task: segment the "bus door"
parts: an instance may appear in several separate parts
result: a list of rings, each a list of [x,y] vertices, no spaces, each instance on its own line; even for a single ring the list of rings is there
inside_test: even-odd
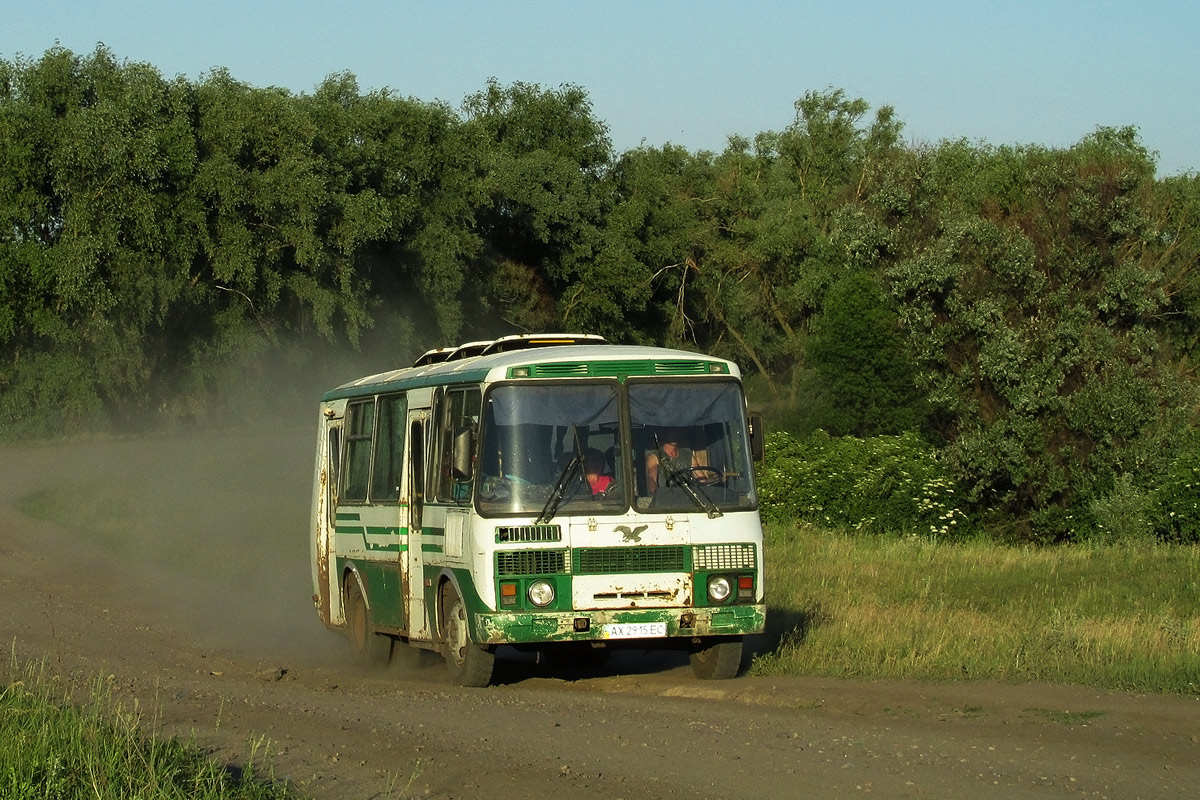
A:
[[[380,395],[374,402],[373,453],[369,460],[371,475],[366,503],[353,510],[357,512],[365,551],[361,556],[361,566],[367,577],[367,592],[372,619],[377,628],[402,634],[407,626],[407,613],[402,575],[404,556],[405,532],[408,526],[408,510],[403,500],[403,473],[405,438],[407,422],[407,399],[403,393]],[[355,437],[347,436],[348,444],[353,444]],[[361,404],[367,409],[370,401]]]
[[[317,447],[316,486],[313,508],[314,535],[312,541],[312,556],[314,599],[321,620],[328,625],[341,615],[340,595],[336,570],[331,570],[330,560],[333,554],[333,532],[336,526],[337,489],[341,448],[342,419],[331,407],[323,416]]]
[[[426,432],[429,415],[428,409],[410,409],[408,416],[407,466],[406,485],[408,496],[408,544],[402,566],[402,576],[407,606],[408,632],[410,639],[427,641],[433,639],[426,601],[424,566],[424,557],[422,549],[426,478]]]

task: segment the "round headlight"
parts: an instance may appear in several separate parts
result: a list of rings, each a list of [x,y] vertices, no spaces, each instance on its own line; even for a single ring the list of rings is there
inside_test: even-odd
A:
[[[555,594],[553,586],[550,582],[543,580],[537,580],[529,585],[527,593],[529,599],[531,603],[538,607],[544,607],[553,602],[555,598]]]
[[[728,578],[723,575],[714,575],[709,577],[708,582],[708,595],[711,600],[715,602],[724,602],[730,595],[732,591],[732,586]]]

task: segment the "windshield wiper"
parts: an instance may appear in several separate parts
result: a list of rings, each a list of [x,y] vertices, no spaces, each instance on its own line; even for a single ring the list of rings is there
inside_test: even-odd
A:
[[[548,523],[555,514],[565,495],[566,488],[574,479],[583,461],[582,455],[577,453],[564,468],[556,480],[550,495],[538,518],[534,520],[535,525]]]
[[[575,453],[559,475],[554,484],[550,495],[540,514],[534,521],[535,525],[548,523],[555,514],[565,495],[567,487],[571,484],[583,464],[584,455],[577,429],[572,425],[575,443]]]
[[[696,480],[690,469],[681,467],[660,448],[657,452],[660,466],[665,468],[668,481],[672,481],[686,492],[697,506],[704,510],[710,519],[724,515]]]

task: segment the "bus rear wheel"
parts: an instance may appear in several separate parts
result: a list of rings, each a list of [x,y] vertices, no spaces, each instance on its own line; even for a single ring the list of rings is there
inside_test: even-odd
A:
[[[740,669],[743,652],[743,638],[738,638],[704,642],[691,652],[690,661],[694,673],[698,678],[721,680],[736,677]]]
[[[490,683],[494,665],[495,653],[477,644],[472,640],[468,615],[465,605],[452,584],[447,583],[442,591],[444,653],[449,673],[457,684],[468,687],[484,687]]]
[[[357,580],[352,576],[347,579],[345,595],[345,611],[348,635],[357,661],[363,666],[371,668],[381,668],[387,665],[391,653],[392,641],[390,637],[376,633],[370,613]]]

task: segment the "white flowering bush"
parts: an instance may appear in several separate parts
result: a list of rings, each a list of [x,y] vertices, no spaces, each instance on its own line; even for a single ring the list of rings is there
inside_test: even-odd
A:
[[[785,432],[768,433],[764,460],[758,476],[762,515],[768,520],[779,521],[799,519],[820,524],[843,526],[866,532],[893,532],[948,537],[964,534],[969,520],[958,504],[958,493],[937,452],[913,434],[864,438],[832,437],[820,430],[802,439]]]

